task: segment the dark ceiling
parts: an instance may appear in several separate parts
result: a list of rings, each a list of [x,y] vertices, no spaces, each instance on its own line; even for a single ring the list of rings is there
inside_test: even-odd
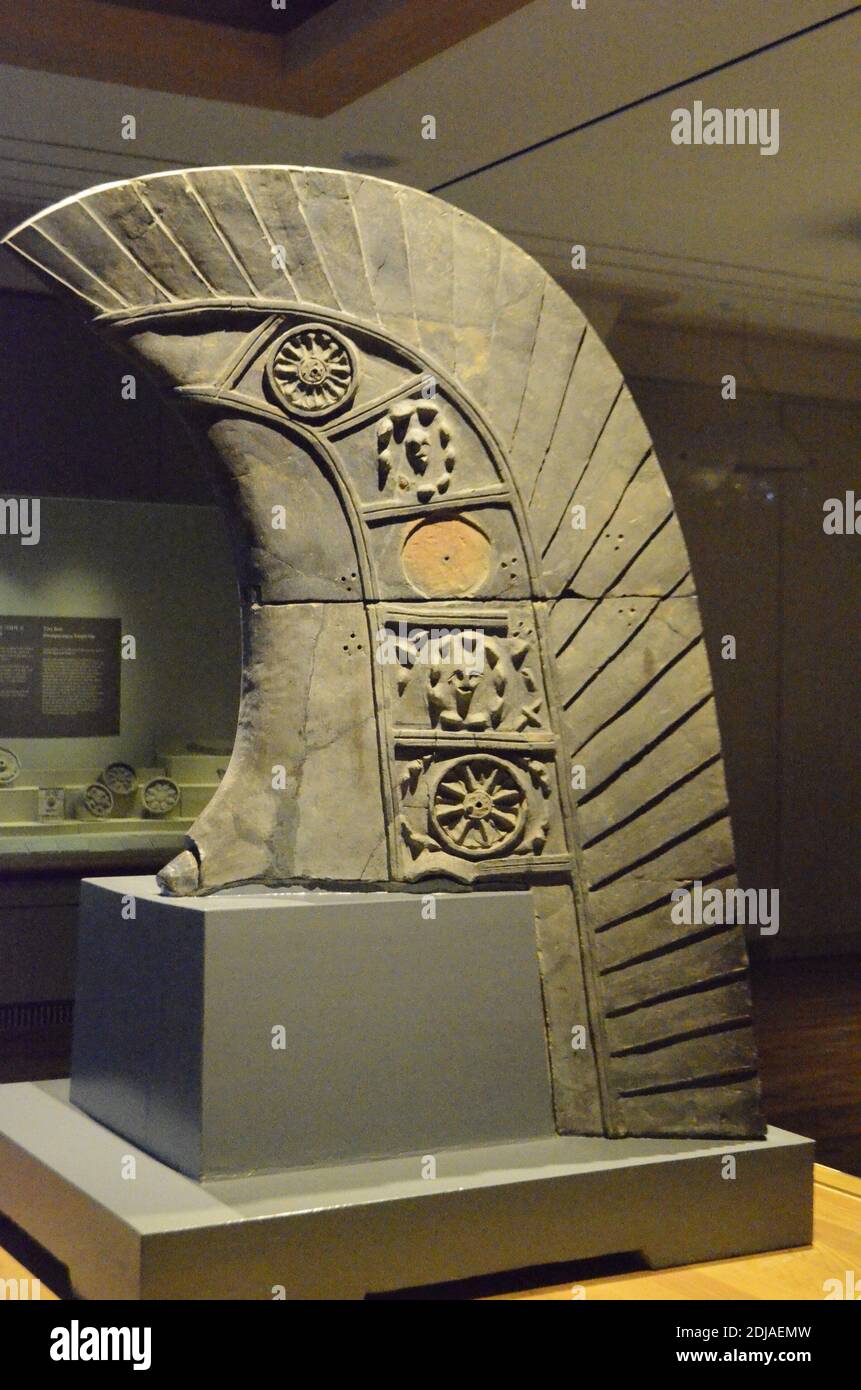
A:
[[[122,7],[229,25],[236,28],[273,34],[286,34],[315,14],[329,7],[335,0],[287,0],[284,8],[273,8],[271,0],[99,0],[104,4],[111,4],[115,8]]]

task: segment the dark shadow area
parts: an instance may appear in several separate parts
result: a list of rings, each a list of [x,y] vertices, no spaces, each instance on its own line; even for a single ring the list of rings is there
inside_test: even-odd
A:
[[[0,483],[4,495],[212,504],[213,498],[203,466],[182,425],[145,375],[99,340],[77,311],[52,296],[0,291],[0,436],[4,444]],[[123,391],[132,389],[124,378],[134,376],[134,399],[124,399]]]
[[[0,1005],[0,1083],[46,1080],[68,1075],[71,1057],[73,1005],[71,999],[47,1003]]]
[[[770,1123],[816,1140],[816,1161],[861,1177],[861,957],[847,957],[755,962],[752,968],[754,1024],[759,1050],[765,1115]]]
[[[75,1298],[66,1266],[16,1225],[0,1214],[0,1248],[23,1266],[30,1278],[39,1280],[42,1286],[63,1301]]]
[[[432,1285],[377,1294],[366,1295],[366,1301],[466,1301],[531,1290],[580,1285],[585,1281],[643,1271],[649,1268],[642,1255],[636,1252],[625,1252],[617,1255],[597,1257],[593,1259],[533,1266],[521,1269]]]

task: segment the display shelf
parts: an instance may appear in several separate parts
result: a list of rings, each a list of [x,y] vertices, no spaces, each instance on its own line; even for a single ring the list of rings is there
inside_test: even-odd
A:
[[[144,835],[167,823],[174,832],[187,830],[192,823],[192,816],[167,816],[162,818],[134,819],[130,817],[90,818],[85,821],[71,820],[39,823],[29,822],[12,822],[0,826],[0,844],[31,838],[40,842],[67,838],[100,837],[113,834]]]
[[[191,823],[188,819],[170,820],[167,826],[151,821],[115,821],[108,831],[91,833],[96,823],[90,822],[82,829],[70,826],[75,833],[61,833],[56,825],[30,828],[31,833],[19,836],[0,834],[0,871],[47,869],[87,870],[120,867],[156,868],[185,846],[185,834]],[[32,833],[43,830],[50,832],[45,834]]]
[[[140,864],[183,849],[186,832],[211,799],[227,763],[226,755],[181,750],[159,749],[151,765],[135,767],[136,787],[129,795],[114,794],[114,813],[105,817],[94,816],[83,804],[85,788],[102,780],[104,767],[92,763],[69,768],[26,765],[13,785],[0,788],[0,868],[24,868],[40,864],[55,867],[100,866],[132,852]],[[161,817],[147,812],[142,801],[143,789],[150,780],[166,777],[176,782],[180,792],[178,805]],[[65,793],[65,817],[56,820],[38,819],[39,790],[60,787]],[[145,861],[139,859],[139,851],[148,853]]]

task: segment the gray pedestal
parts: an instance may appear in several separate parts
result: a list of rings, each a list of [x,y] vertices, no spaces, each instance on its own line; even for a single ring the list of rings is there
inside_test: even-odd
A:
[[[158,897],[152,878],[88,881],[83,888],[72,1097],[63,1081],[0,1087],[0,1209],[67,1265],[76,1292],[93,1298],[346,1298],[531,1266],[635,1251],[656,1268],[803,1244],[811,1235],[813,1144],[773,1129],[766,1141],[645,1140],[561,1137],[554,1133],[530,897],[520,892],[437,896],[435,917],[422,913],[422,898],[405,894],[249,893],[179,901]]]
[[[149,1157],[68,1104],[66,1082],[0,1086],[0,1209],[69,1267],[73,1288],[85,1298],[204,1299],[347,1298],[525,1267],[634,1251],[656,1268],[807,1244],[811,1238],[813,1143],[772,1128],[766,1141],[615,1140],[559,1137],[202,1183],[192,1181]],[[735,1158],[735,1177],[728,1178],[727,1154]]]
[[[424,899],[414,894],[247,891],[181,901],[160,896],[153,877],[86,880],[82,886],[71,1095],[74,1104],[140,1147],[191,1177],[212,1177],[551,1136],[554,1128],[531,898],[526,892],[477,892]]]

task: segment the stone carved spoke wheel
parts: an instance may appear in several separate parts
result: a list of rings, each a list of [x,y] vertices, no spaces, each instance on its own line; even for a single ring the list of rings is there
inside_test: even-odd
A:
[[[431,801],[431,821],[440,841],[454,853],[472,858],[481,858],[503,855],[514,848],[523,833],[528,813],[528,797],[526,789],[511,766],[501,759],[488,755],[474,755],[457,760],[444,771],[438,782]]]
[[[268,370],[269,381],[276,395],[291,414],[303,418],[323,418],[346,405],[354,394],[358,381],[358,367],[355,349],[342,335],[320,324],[311,324],[295,328],[280,339],[269,361]]]

